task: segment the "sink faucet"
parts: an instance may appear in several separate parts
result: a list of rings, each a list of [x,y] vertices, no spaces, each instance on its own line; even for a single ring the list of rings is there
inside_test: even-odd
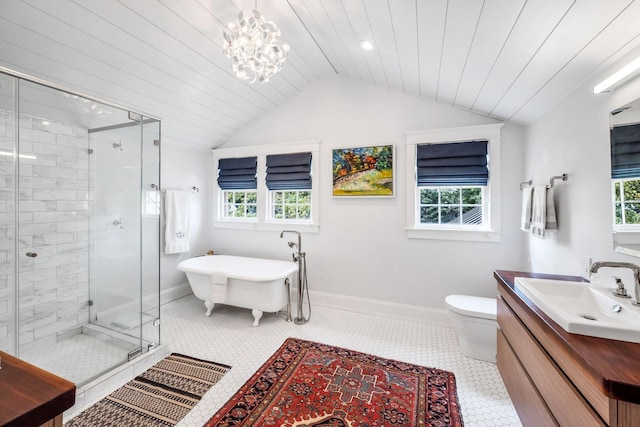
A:
[[[636,264],[625,262],[618,262],[603,261],[599,262],[596,262],[592,264],[590,269],[591,273],[596,273],[599,269],[603,267],[626,268],[630,269],[634,272],[635,290],[636,300],[632,302],[633,305],[640,306],[639,297],[640,299],[640,267]],[[619,289],[622,282],[617,281]]]

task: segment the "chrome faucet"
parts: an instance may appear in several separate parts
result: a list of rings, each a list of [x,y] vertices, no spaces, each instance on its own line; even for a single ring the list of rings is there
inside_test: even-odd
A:
[[[618,262],[603,261],[599,262],[596,262],[592,264],[590,269],[591,273],[596,273],[600,268],[605,267],[623,268],[627,268],[632,270],[634,274],[635,288],[635,292],[636,300],[631,302],[633,305],[640,306],[639,297],[640,299],[640,267],[636,264],[625,262]],[[626,294],[626,291],[622,292],[623,288],[622,282],[618,279],[616,281],[618,288],[614,293],[614,294],[618,293],[619,295],[623,293]]]
[[[295,242],[291,241],[288,242],[288,246],[296,251],[296,252],[293,253],[293,260],[297,262],[299,257],[302,253],[301,248],[301,236],[300,232],[293,230],[283,230],[280,235],[280,238],[283,238],[284,234],[287,233],[293,233],[297,234],[297,239],[298,241],[297,246]]]

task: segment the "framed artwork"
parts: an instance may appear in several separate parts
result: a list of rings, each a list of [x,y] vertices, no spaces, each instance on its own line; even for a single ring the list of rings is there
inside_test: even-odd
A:
[[[383,145],[349,148],[333,149],[332,155],[333,197],[394,197],[394,190],[395,186],[393,169],[394,151],[394,145]]]

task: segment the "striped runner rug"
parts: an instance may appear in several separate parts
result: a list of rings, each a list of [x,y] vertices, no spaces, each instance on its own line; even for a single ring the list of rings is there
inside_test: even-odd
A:
[[[175,353],[172,354],[109,395],[96,403],[65,423],[65,427],[112,426],[173,426],[189,412],[209,389],[232,367]]]

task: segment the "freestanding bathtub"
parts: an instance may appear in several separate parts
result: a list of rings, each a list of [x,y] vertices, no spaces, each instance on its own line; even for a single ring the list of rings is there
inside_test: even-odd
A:
[[[210,316],[215,304],[218,303],[251,309],[254,319],[253,325],[257,327],[263,312],[277,312],[286,306],[289,298],[288,287],[285,283],[287,278],[293,284],[293,275],[299,270],[296,262],[226,255],[214,255],[191,258],[178,263],[177,269],[186,273],[188,281],[195,296],[204,302],[206,309],[205,316]]]

